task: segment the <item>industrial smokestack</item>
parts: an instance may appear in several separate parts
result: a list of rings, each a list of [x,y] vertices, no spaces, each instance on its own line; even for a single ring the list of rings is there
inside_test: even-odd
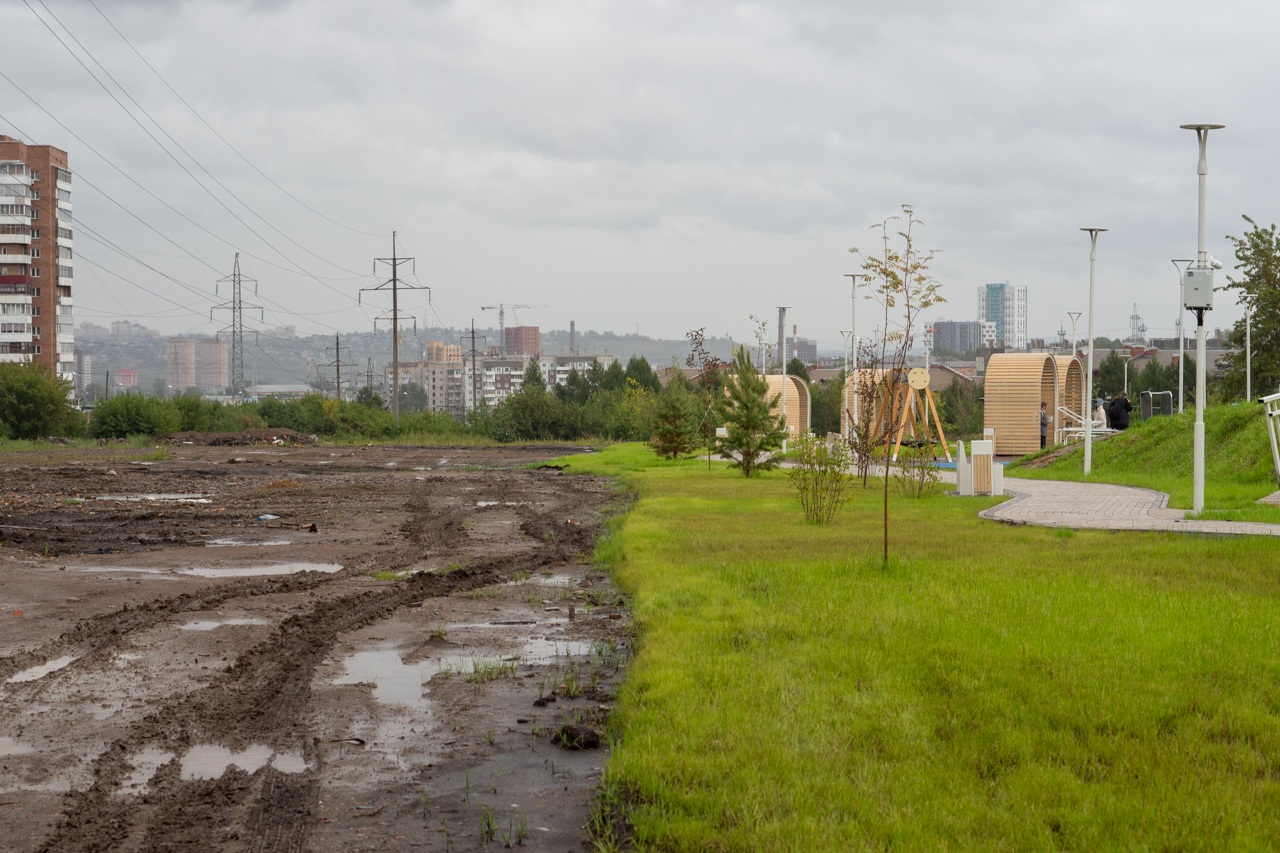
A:
[[[576,345],[576,334],[575,321],[571,320],[569,334],[570,332],[570,356],[577,356]]]

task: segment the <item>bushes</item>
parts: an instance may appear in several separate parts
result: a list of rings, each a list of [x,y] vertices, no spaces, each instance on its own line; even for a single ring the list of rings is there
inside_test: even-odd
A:
[[[123,438],[131,435],[166,436],[181,430],[183,426],[182,412],[170,401],[164,401],[147,395],[132,393],[123,393],[102,401],[95,406],[90,427],[90,435],[95,438]]]
[[[0,362],[0,438],[32,439],[50,436],[75,436],[83,434],[83,419],[71,400],[72,387],[70,383],[57,377],[44,366],[31,363],[20,363]]]

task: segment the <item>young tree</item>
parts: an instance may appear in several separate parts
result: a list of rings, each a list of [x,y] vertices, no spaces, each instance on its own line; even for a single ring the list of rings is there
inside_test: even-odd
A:
[[[43,366],[31,363],[0,362],[0,422],[6,426],[3,431],[13,438],[32,439],[50,436],[79,435],[83,430],[83,423],[70,398],[72,387],[68,381],[60,379]]]
[[[547,388],[540,366],[536,357],[531,355],[525,370],[524,375],[522,389],[536,390],[545,392]]]
[[[675,378],[684,379],[683,374],[676,374],[666,390],[658,396],[653,418],[652,433],[649,443],[654,452],[667,458],[675,458],[691,451],[698,437],[698,424],[702,411],[697,398],[685,387],[688,381],[680,382]]]
[[[804,363],[798,357],[794,357],[787,363],[786,372],[788,375],[797,376],[802,378],[806,384],[810,384],[811,380],[807,369]]]
[[[691,344],[691,351],[686,360],[686,366],[696,370],[696,394],[702,413],[699,419],[698,431],[707,450],[708,471],[711,470],[712,449],[717,428],[722,424],[713,402],[720,399],[723,392],[723,380],[725,364],[707,350],[705,344],[705,326],[685,333]]]
[[[1098,365],[1098,380],[1095,384],[1094,389],[1095,393],[1108,398],[1116,396],[1120,391],[1124,390],[1125,368],[1124,360],[1113,347],[1107,356]]]
[[[732,464],[748,478],[753,472],[774,467],[777,463],[773,458],[761,459],[762,455],[781,447],[784,437],[782,416],[773,412],[779,404],[780,395],[768,396],[768,385],[765,379],[757,374],[746,347],[739,347],[736,352],[730,379],[726,384],[726,395],[720,403],[720,412],[728,436],[717,438],[716,448],[721,454],[732,459]]]
[[[368,408],[380,410],[385,409],[385,400],[369,386],[365,386],[360,389],[355,398],[355,402]]]
[[[1250,329],[1252,384],[1255,397],[1275,392],[1280,386],[1280,240],[1275,223],[1264,229],[1249,217],[1243,216],[1252,228],[1241,237],[1227,237],[1234,245],[1237,262],[1235,269],[1243,273],[1239,279],[1229,276],[1227,288],[1237,291],[1238,301],[1251,311]],[[1243,316],[1235,324],[1228,337],[1234,349],[1227,354],[1228,368],[1221,382],[1227,399],[1242,398],[1246,388],[1246,320]]]
[[[662,391],[661,383],[645,356],[632,355],[625,370],[626,378],[634,382],[635,386],[656,395]]]
[[[917,226],[923,225],[909,205],[902,205],[904,216],[892,216],[871,227],[881,236],[882,248],[877,255],[865,255],[856,248],[849,250],[863,258],[862,268],[871,276],[870,297],[878,301],[883,309],[883,325],[877,337],[881,364],[887,365],[889,381],[905,381],[908,356],[917,332],[921,312],[944,300],[939,293],[939,284],[928,272],[935,250],[917,250],[914,245],[914,233]],[[883,439],[885,473],[883,497],[883,561],[887,568],[889,555],[888,466],[891,454],[891,444],[900,424],[901,413],[890,407],[886,411],[886,429]],[[903,222],[896,234],[890,231],[890,222]]]

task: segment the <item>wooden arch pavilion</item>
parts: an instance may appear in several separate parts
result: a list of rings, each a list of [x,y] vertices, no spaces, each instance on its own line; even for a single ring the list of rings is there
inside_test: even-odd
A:
[[[995,430],[995,449],[997,454],[1005,456],[1021,455],[1037,451],[1040,447],[1040,404],[1044,401],[1049,417],[1049,435],[1053,437],[1057,424],[1056,419],[1059,402],[1059,368],[1054,357],[1041,353],[1002,353],[992,355],[988,361],[984,379],[984,427]]]
[[[1089,415],[1090,410],[1085,401],[1085,385],[1082,359],[1072,355],[1060,355],[1054,357],[1058,373],[1058,406],[1072,413],[1077,418],[1072,418],[1062,413],[1058,413],[1056,428],[1060,429],[1083,426],[1083,419]]]
[[[791,375],[780,375],[774,374],[764,377],[768,384],[768,398],[780,397],[775,409],[780,415],[783,409],[782,395],[785,381],[786,393],[785,403],[787,432],[789,436],[797,436],[809,431],[811,426],[811,401],[809,388],[802,378]]]

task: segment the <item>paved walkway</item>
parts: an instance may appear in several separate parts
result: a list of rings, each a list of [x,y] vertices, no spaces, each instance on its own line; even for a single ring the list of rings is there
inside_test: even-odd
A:
[[[1005,489],[1012,499],[982,512],[981,517],[1008,523],[1086,529],[1166,531],[1219,535],[1257,535],[1280,536],[1280,525],[1250,522],[1183,520],[1189,510],[1167,508],[1168,495],[1152,490],[1116,485],[1047,480],[1024,479],[1005,476]]]

